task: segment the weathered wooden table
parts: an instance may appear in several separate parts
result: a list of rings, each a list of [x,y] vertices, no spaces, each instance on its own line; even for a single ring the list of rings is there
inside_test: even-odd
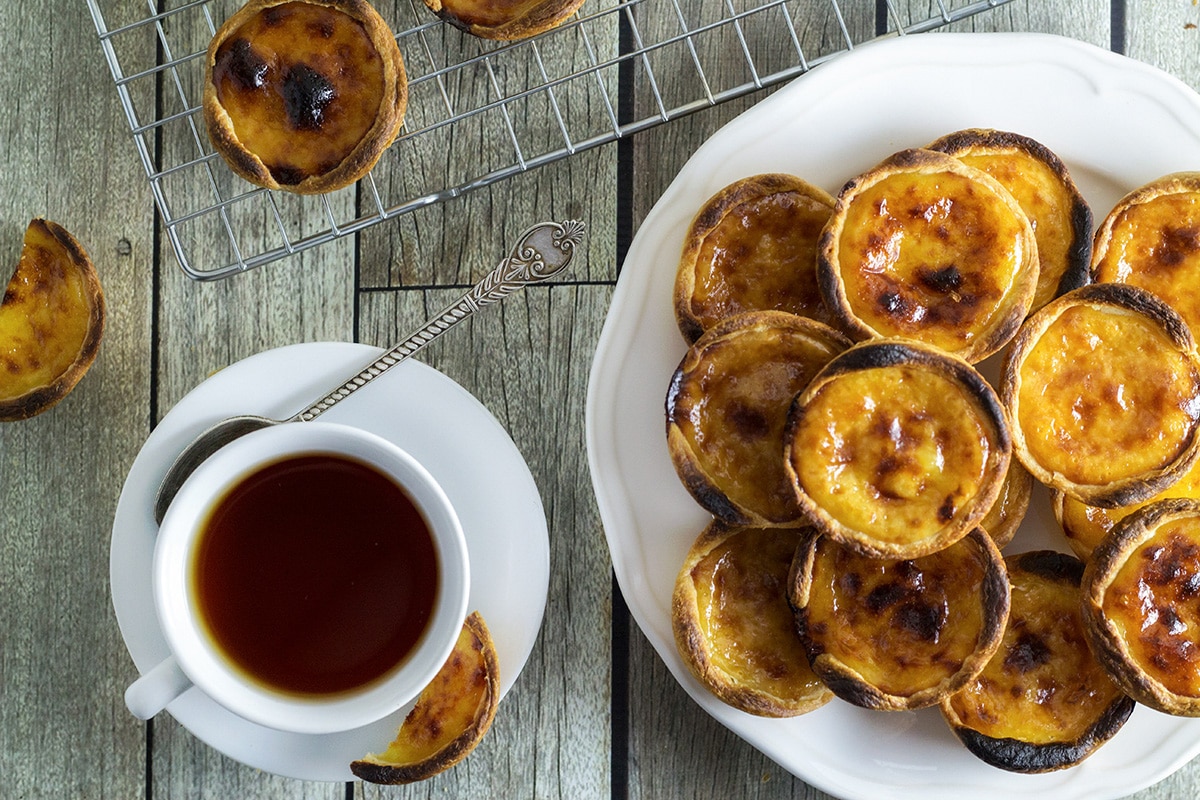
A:
[[[5,187],[0,197],[0,263],[16,264],[24,225],[35,215],[57,220],[81,240],[97,264],[108,301],[108,327],[97,364],[68,399],[41,417],[0,427],[0,798],[337,797],[777,798],[821,796],[710,719],[684,695],[629,617],[615,584],[592,492],[584,445],[584,401],[589,365],[631,233],[697,145],[765,93],[761,91],[412,213],[228,280],[200,283],[186,278],[167,244],[84,0],[29,0],[0,4],[5,43],[0,88],[7,110],[0,132]],[[165,713],[147,725],[132,719],[122,703],[123,688],[137,675],[117,628],[109,594],[109,543],[117,498],[134,457],[153,427],[188,391],[213,372],[254,353],[291,343],[328,340],[387,344],[448,301],[498,259],[517,232],[540,218],[586,220],[591,232],[578,264],[563,279],[516,296],[444,338],[420,357],[473,392],[506,427],[533,471],[549,521],[551,556],[549,599],[538,644],[485,741],[464,764],[426,784],[400,789],[293,781],[248,768],[206,747]],[[1152,63],[1200,89],[1200,9],[1187,0],[1017,0],[950,28],[1049,32],[1075,38]],[[1200,794],[1200,767],[1191,764],[1138,797],[1181,798]],[[909,13],[909,3],[842,1],[866,39],[894,5]],[[647,85],[633,81],[621,88],[619,114],[639,117],[654,101]],[[810,15],[829,16],[827,3],[790,3],[800,28]],[[687,78],[659,65],[660,90]],[[443,153],[422,153],[413,162],[435,170]],[[663,14],[706,4],[706,0],[659,5]],[[910,4],[926,16],[941,4]]]

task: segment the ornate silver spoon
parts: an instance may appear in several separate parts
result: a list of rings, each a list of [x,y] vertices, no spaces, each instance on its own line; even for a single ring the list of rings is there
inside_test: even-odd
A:
[[[239,415],[222,420],[200,434],[188,444],[171,465],[161,483],[154,504],[154,519],[160,524],[171,502],[186,479],[198,466],[222,446],[252,431],[278,424],[311,421],[392,367],[402,362],[446,331],[484,306],[496,303],[515,291],[553,276],[567,267],[583,237],[585,226],[582,222],[570,220],[560,223],[546,222],[535,225],[524,232],[505,259],[461,298],[343,384],[305,409],[283,421],[255,415]]]

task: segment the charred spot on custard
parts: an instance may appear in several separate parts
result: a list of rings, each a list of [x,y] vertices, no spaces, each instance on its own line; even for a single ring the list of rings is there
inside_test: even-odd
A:
[[[275,27],[283,23],[293,12],[291,10],[281,6],[275,6],[262,11],[261,17],[264,27]]]
[[[895,290],[889,290],[880,294],[877,301],[879,307],[885,312],[890,315],[897,316],[903,316],[907,314],[907,304],[905,300],[899,292]]]
[[[957,505],[953,496],[949,494],[939,507],[937,513],[938,519],[943,523],[949,522],[954,516],[957,510]]]
[[[253,48],[250,42],[244,38],[239,38],[234,40],[224,52],[221,60],[225,68],[239,86],[246,90],[257,90],[265,85],[269,68],[269,64]]]
[[[918,271],[918,278],[922,285],[941,294],[951,294],[957,292],[962,286],[964,281],[962,273],[956,265],[950,265],[937,269],[923,268]]]
[[[917,639],[928,642],[936,642],[947,621],[947,611],[944,606],[914,601],[905,604],[897,609],[893,616],[894,622],[902,629],[910,633]]]
[[[1166,226],[1161,232],[1159,244],[1153,250],[1157,263],[1167,267],[1176,267],[1184,263],[1194,254],[1200,250],[1200,230],[1193,226],[1183,227]]]
[[[1049,663],[1052,657],[1052,651],[1042,638],[1027,631],[1021,633],[1005,657],[1004,666],[1007,670],[1024,673]]]
[[[316,131],[320,129],[324,122],[326,108],[333,102],[337,95],[334,85],[321,73],[303,63],[292,66],[284,77],[281,87],[281,93],[289,121],[296,130]]]
[[[769,433],[771,429],[770,421],[762,412],[743,403],[732,403],[728,410],[728,420],[731,426],[745,439],[760,439]]]
[[[909,592],[903,587],[893,582],[876,586],[866,597],[866,607],[874,614],[878,614],[894,605],[904,598]]]

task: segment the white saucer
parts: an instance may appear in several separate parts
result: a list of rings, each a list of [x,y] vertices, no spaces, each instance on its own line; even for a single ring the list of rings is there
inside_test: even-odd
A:
[[[406,449],[426,466],[443,487],[460,516],[473,566],[469,608],[483,614],[497,646],[503,693],[507,693],[528,660],[542,622],[549,582],[549,542],[544,508],[529,469],[508,434],[482,404],[451,379],[417,361],[407,361],[388,372],[323,415],[321,419],[353,425],[381,435]],[[149,573],[157,531],[152,512],[153,495],[170,462],[189,440],[214,422],[235,413],[255,413],[285,419],[375,359],[382,350],[353,343],[310,343],[290,346],[252,356],[217,373],[184,397],[153,431],[131,467],[115,512],[110,561],[110,581],[114,608],[123,638],[140,674],[169,655],[154,610]],[[344,733],[320,736],[287,733],[265,728],[235,716],[193,687],[169,705],[167,711],[199,739],[232,758],[256,768],[300,780],[354,781],[349,762],[370,752],[380,752],[390,742],[407,708],[372,725]]]

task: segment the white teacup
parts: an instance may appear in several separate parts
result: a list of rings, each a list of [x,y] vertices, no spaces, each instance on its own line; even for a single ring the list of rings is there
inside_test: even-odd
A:
[[[277,730],[316,734],[360,728],[400,709],[429,683],[450,654],[467,612],[470,577],[467,549],[459,521],[445,493],[430,474],[404,450],[373,434],[341,424],[311,422],[279,425],[248,434],[221,449],[195,471],[180,490],[162,522],[154,554],[153,585],[157,616],[172,655],[133,683],[126,692],[126,704],[137,718],[148,719],[193,685],[236,715]],[[242,660],[235,647],[218,644],[225,631],[237,634],[275,668],[294,650],[308,655],[297,675],[321,685],[300,687],[260,674],[253,654]],[[308,530],[310,519],[321,518],[332,503],[335,529],[349,513],[364,510],[394,535],[368,541],[357,533],[372,526],[357,523],[333,538]],[[265,608],[285,613],[305,607],[325,625],[295,626],[294,634],[271,644],[270,636],[288,625],[275,625]],[[285,558],[247,556],[239,530],[275,530],[268,552],[298,557],[296,565],[284,565]],[[275,604],[305,582],[292,579],[307,572],[333,602],[314,603],[306,594]],[[266,521],[233,525],[235,497],[244,511],[253,512],[255,502],[280,513]],[[403,516],[405,497],[416,508],[429,536],[423,537],[419,524],[404,527],[390,522]],[[356,630],[365,625],[345,646],[330,646],[315,630]],[[413,570],[409,563],[432,564],[437,571],[436,588],[419,580],[429,569]],[[386,646],[358,657],[358,644],[364,641],[411,642]],[[254,564],[246,579],[220,585],[208,576],[239,576],[243,564]],[[327,587],[335,573],[347,579],[345,592]],[[405,615],[382,606],[408,608],[412,594],[419,613]],[[375,631],[376,622],[399,622],[396,631]],[[260,626],[252,634],[238,633],[241,620]],[[280,472],[301,475],[272,482],[263,476]],[[367,578],[353,563],[377,569],[377,578]],[[370,655],[368,677],[363,682],[359,663]],[[383,547],[387,556],[365,556],[369,548]],[[289,495],[274,485],[306,487]],[[396,543],[411,534],[413,546],[406,550]],[[333,686],[326,686],[325,661],[329,660]],[[258,591],[256,601],[231,600]],[[319,487],[342,486],[336,497]],[[371,609],[362,602],[340,602],[370,596]],[[341,503],[348,494],[362,494],[356,502]],[[321,549],[339,542],[332,558]],[[293,541],[285,533],[307,531]],[[294,542],[313,542],[309,550]]]

